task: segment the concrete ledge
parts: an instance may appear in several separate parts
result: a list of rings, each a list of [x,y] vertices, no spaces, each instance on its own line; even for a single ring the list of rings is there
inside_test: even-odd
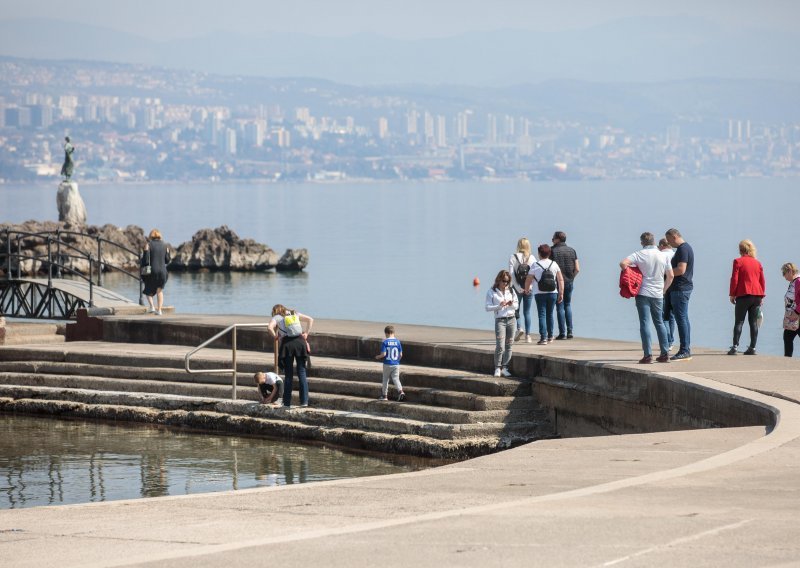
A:
[[[611,363],[532,353],[530,347],[516,347],[511,369],[515,376],[534,380],[534,396],[552,411],[551,418],[562,436],[661,431],[712,427],[773,426],[778,418],[770,410],[750,401],[736,398],[712,389],[702,389],[690,383],[665,379],[650,367],[639,369]],[[490,333],[477,331],[404,325],[404,362],[422,366],[447,368],[479,373],[492,369],[494,342]],[[154,321],[141,318],[102,318],[104,341],[152,343],[196,346],[234,322],[251,323],[258,318],[226,316],[185,316]],[[327,320],[316,324],[312,338],[313,352],[318,355],[362,359],[372,358],[379,350],[382,333],[364,333],[369,323]],[[238,332],[238,348],[271,353],[273,344],[262,330],[244,329]],[[225,336],[214,347],[230,347],[230,336]],[[670,371],[673,365],[663,365],[664,371]]]

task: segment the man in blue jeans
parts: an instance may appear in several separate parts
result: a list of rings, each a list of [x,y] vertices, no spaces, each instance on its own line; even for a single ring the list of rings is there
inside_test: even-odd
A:
[[[639,236],[643,249],[633,253],[620,262],[620,268],[624,270],[629,267],[637,267],[642,273],[642,284],[635,300],[639,319],[641,340],[644,355],[639,364],[648,364],[653,363],[650,329],[650,320],[656,328],[660,350],[660,354],[655,361],[662,363],[670,363],[667,333],[662,313],[664,291],[669,288],[673,280],[673,271],[665,256],[656,248],[654,235],[648,231]]]
[[[573,248],[566,245],[567,235],[562,231],[556,231],[552,238],[553,245],[551,251],[551,257],[558,265],[562,274],[564,283],[563,300],[556,305],[557,318],[559,333],[555,340],[573,339],[573,324],[571,302],[574,280],[580,270],[577,254]]]
[[[675,252],[671,260],[671,265],[674,275],[674,281],[669,290],[671,308],[675,318],[680,341],[679,351],[672,357],[672,361],[687,361],[691,359],[690,324],[688,310],[691,293],[693,289],[693,278],[694,256],[692,247],[683,239],[681,233],[675,228],[671,228],[665,234],[666,239]]]

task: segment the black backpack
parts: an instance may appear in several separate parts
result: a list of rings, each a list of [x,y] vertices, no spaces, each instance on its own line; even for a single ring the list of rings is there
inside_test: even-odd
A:
[[[524,289],[526,280],[528,276],[530,269],[530,265],[519,258],[517,258],[518,262],[518,265],[515,270],[514,273],[515,278],[520,287]]]
[[[556,290],[557,286],[555,272],[551,271],[554,261],[551,260],[550,266],[546,269],[538,262],[536,263],[543,271],[538,282],[538,287],[541,292],[552,292]]]

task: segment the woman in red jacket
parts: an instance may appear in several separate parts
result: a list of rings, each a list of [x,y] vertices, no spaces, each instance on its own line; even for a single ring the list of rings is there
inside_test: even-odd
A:
[[[751,240],[744,240],[739,243],[740,257],[734,260],[730,285],[730,300],[735,306],[735,324],[733,334],[733,344],[727,355],[736,355],[739,341],[742,331],[745,315],[747,314],[750,332],[750,345],[744,353],[746,355],[756,355],[755,350],[758,332],[757,320],[759,310],[765,295],[765,279],[762,265],[756,258],[756,248]]]

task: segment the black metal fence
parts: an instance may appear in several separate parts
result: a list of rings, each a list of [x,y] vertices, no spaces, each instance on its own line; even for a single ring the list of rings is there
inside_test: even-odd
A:
[[[0,251],[0,266],[4,266],[5,278],[0,285],[0,314],[9,316],[56,319],[69,319],[74,317],[78,307],[94,307],[94,286],[103,287],[103,271],[118,272],[138,282],[140,302],[142,296],[143,284],[139,268],[140,262],[140,253],[98,235],[59,229],[53,231],[31,232],[5,228],[1,233],[4,237],[5,246]],[[88,285],[88,302],[66,296],[64,292],[53,287],[53,280],[66,276],[83,281]],[[25,261],[32,261],[33,266],[40,265],[39,273],[46,269],[47,284],[23,282],[22,266]],[[103,259],[103,251],[111,248],[129,253],[134,269],[113,264]],[[82,237],[96,241],[96,252],[88,252],[71,243],[64,240],[65,236]],[[46,252],[39,254],[22,249],[23,241],[39,240],[46,245]],[[75,260],[86,261],[88,269],[85,273],[74,268]]]

